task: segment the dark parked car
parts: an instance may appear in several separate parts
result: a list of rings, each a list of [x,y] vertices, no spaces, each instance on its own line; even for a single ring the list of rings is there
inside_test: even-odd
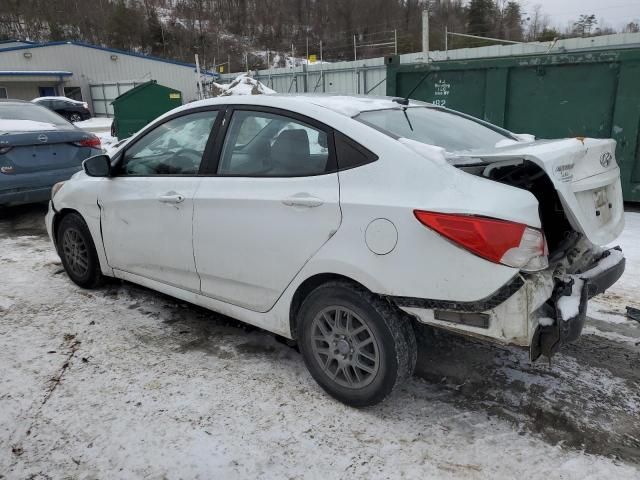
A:
[[[66,118],[73,123],[86,120],[92,117],[87,103],[67,98],[68,97],[58,97],[52,96],[50,97],[40,97],[32,100],[32,102],[45,107],[53,111]]]
[[[33,103],[16,100],[0,100],[0,207],[47,201],[50,197],[52,186],[58,182],[66,180],[82,168],[82,163],[86,158],[102,153],[100,139],[94,135],[78,128],[59,115]]]

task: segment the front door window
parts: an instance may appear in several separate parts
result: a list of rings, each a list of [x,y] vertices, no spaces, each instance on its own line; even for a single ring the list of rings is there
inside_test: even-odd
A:
[[[196,175],[199,171],[202,157],[214,124],[218,111],[205,111],[175,118],[162,124],[147,134],[126,150],[120,169],[119,175],[132,176],[177,175]]]

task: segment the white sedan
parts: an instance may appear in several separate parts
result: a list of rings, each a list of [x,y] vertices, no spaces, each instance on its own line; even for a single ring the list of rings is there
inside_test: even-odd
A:
[[[615,240],[623,228],[623,202],[614,141],[583,138],[546,141],[515,134],[463,114],[429,104],[393,98],[265,95],[204,100],[175,109],[143,129],[109,157],[104,155],[85,160],[84,171],[54,188],[47,218],[47,228],[70,278],[83,288],[97,287],[106,276],[131,281],[296,340],[312,376],[332,396],[352,406],[372,405],[384,399],[401,381],[411,375],[417,358],[413,324],[424,323],[478,338],[529,348],[532,360],[553,354],[562,343],[574,340],[581,334],[588,298],[604,291],[620,277],[626,265],[621,251],[601,247]]]

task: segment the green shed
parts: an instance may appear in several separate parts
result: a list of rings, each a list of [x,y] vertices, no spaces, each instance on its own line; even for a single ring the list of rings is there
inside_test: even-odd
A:
[[[467,113],[518,133],[531,133],[541,138],[556,138],[586,136],[601,138],[614,138],[617,142],[616,156],[621,169],[624,198],[628,201],[640,202],[640,48],[626,48],[531,55],[440,61],[427,64],[400,64],[399,57],[388,57],[387,62],[387,94],[393,96],[406,96],[416,87],[411,97]]]
[[[159,84],[154,80],[139,85],[117,97],[112,103],[114,111],[114,119],[112,133],[120,139],[127,138],[148,124],[154,119],[172,109],[182,105],[182,95],[180,91]]]

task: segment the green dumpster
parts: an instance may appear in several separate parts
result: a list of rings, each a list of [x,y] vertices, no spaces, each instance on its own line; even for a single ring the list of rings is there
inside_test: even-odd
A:
[[[114,112],[112,134],[120,139],[129,137],[159,116],[174,108],[182,105],[182,95],[180,91],[159,84],[154,80],[141,84],[117,97],[112,103]]]
[[[614,138],[617,142],[617,159],[620,164],[625,201],[640,201],[640,48],[597,50],[568,53],[487,58],[415,64],[400,64],[398,56],[387,58],[387,94],[391,96],[406,96],[422,78],[426,78],[411,97],[464,112],[519,133],[531,133],[541,138],[557,138],[587,136],[599,138]]]

